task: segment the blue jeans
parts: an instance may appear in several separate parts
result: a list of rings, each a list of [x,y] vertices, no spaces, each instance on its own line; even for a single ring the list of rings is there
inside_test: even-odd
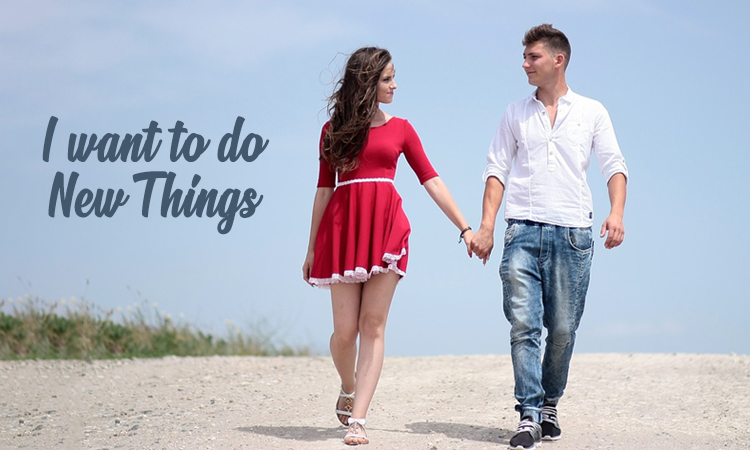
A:
[[[515,383],[516,410],[524,417],[528,416],[540,423],[541,408],[544,403],[556,405],[566,386],[576,333],[583,313],[593,254],[592,228],[570,228],[522,220],[509,220],[504,239],[504,248],[500,271],[503,287],[503,310],[511,326],[510,337]],[[541,347],[542,325],[547,329],[546,345],[542,362]]]

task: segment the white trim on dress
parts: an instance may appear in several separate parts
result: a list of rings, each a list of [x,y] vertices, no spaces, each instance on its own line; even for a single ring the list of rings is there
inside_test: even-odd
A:
[[[402,248],[401,252],[397,255],[385,253],[382,259],[384,262],[388,263],[388,267],[382,267],[377,265],[372,267],[369,271],[363,267],[357,267],[353,270],[346,270],[343,275],[334,273],[331,278],[309,278],[310,283],[320,288],[329,289],[331,284],[340,283],[362,283],[367,281],[374,275],[393,271],[402,277],[405,276],[405,272],[399,269],[397,266],[398,261],[407,253],[405,248]]]

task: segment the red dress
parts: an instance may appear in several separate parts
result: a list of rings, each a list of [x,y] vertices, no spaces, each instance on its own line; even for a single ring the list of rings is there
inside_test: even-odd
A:
[[[402,201],[393,184],[398,159],[402,152],[422,184],[426,181],[438,175],[427,158],[417,134],[409,122],[403,119],[393,117],[382,126],[371,128],[368,139],[358,156],[359,165],[355,170],[338,174],[338,182],[327,161],[321,159],[318,183],[318,187],[336,187],[323,214],[316,238],[313,264],[310,276],[310,283],[323,288],[338,282],[365,282],[374,274],[392,271],[405,276],[408,257],[408,238],[411,230],[409,222],[402,208]],[[327,123],[322,129],[321,140],[328,127]]]

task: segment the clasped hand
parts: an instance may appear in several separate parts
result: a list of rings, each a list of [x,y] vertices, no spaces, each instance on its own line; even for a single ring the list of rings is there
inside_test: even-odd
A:
[[[469,244],[470,248],[470,253],[474,254],[481,259],[484,265],[488,261],[494,245],[494,238],[493,233],[488,231],[486,228],[480,227],[476,234],[474,234]]]

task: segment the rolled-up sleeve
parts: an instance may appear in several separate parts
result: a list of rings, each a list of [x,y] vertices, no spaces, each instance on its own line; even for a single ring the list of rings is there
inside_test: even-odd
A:
[[[593,137],[593,150],[599,164],[600,171],[608,182],[616,173],[622,173],[629,181],[629,175],[627,166],[623,155],[618,144],[610,116],[602,104],[598,104],[598,109],[595,121]]]
[[[487,163],[483,175],[483,182],[486,182],[489,177],[496,177],[505,186],[511,170],[513,158],[517,150],[517,141],[511,130],[510,124],[511,120],[510,115],[510,111],[508,108],[502,118],[490,146],[487,156]]]

